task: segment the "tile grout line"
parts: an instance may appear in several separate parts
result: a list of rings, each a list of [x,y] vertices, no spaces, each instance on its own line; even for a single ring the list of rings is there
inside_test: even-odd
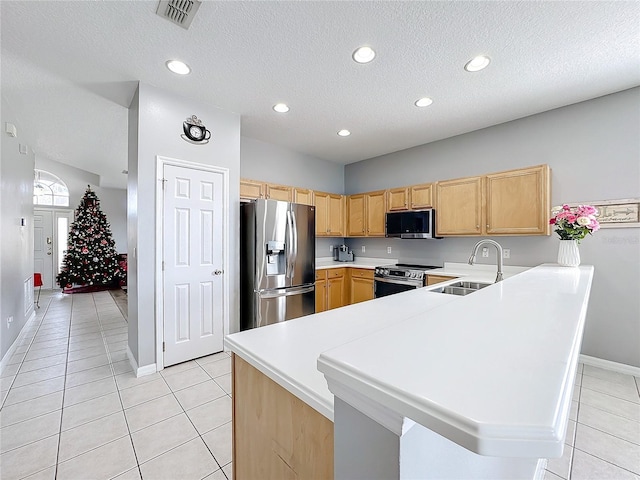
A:
[[[73,311],[74,297],[71,295],[70,300],[71,304],[69,308],[69,325],[68,329],[69,335],[67,338],[67,352],[65,366],[65,377],[63,385],[62,402],[60,410],[60,424],[58,438],[58,443],[56,453],[56,458],[54,474],[54,478],[57,479],[58,473],[59,458],[60,454],[60,449],[62,437],[62,427],[64,412],[64,405],[66,390],[66,385],[68,364],[69,352],[69,347],[71,328],[73,320]]]
[[[635,475],[640,475],[640,469],[638,472],[630,470],[627,468],[611,462],[611,461],[605,459],[600,457],[594,453],[583,450],[580,448],[574,447],[574,449],[579,451],[583,453],[598,459],[608,464],[631,473]]]
[[[51,302],[51,298],[48,299],[47,305],[45,309],[42,313],[39,323],[35,324],[36,326],[34,334],[31,338],[26,350],[22,359],[18,364],[19,365],[15,375],[13,377],[6,394],[0,403],[0,411],[4,408],[7,399],[15,381],[21,369],[27,355],[33,343],[38,331],[40,328],[48,310]]]

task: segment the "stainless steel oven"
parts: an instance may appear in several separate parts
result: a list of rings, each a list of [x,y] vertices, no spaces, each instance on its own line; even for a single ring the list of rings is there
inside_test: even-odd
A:
[[[404,264],[399,264],[397,265],[392,265],[376,267],[374,275],[374,297],[378,298],[398,293],[423,287],[426,279],[426,271],[432,269],[440,267],[435,266],[414,265]]]

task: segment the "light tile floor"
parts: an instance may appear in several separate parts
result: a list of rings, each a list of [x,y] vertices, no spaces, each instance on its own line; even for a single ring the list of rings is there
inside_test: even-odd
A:
[[[224,480],[232,478],[231,435],[230,358],[227,352],[213,355],[168,368],[157,374],[136,378],[126,357],[127,323],[109,292],[65,295],[43,291],[36,320],[26,327],[26,334],[0,376],[0,478],[8,480],[29,479],[195,479]]]
[[[0,377],[0,478],[9,480],[26,478],[33,479],[198,479],[222,480],[231,478],[231,427],[230,356],[221,353],[168,368],[157,374],[135,378],[126,358],[127,324],[109,292],[67,295],[43,293],[37,317]],[[545,480],[640,479],[640,411],[639,378],[581,364],[575,382],[574,396],[563,458],[548,460]]]

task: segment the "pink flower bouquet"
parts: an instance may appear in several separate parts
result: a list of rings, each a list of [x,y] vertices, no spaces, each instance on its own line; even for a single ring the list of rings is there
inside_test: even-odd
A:
[[[578,244],[587,234],[591,234],[601,228],[597,220],[598,212],[593,206],[585,205],[580,205],[573,208],[566,204],[561,207],[554,207],[552,210],[552,217],[549,221],[550,224],[555,226],[555,232],[559,235],[562,240],[577,240]]]

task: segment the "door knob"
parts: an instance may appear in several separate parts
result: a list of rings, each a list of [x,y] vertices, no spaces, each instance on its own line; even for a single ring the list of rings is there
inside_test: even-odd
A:
[[[217,276],[224,274],[222,270],[214,270],[216,271],[212,272],[212,275]]]

